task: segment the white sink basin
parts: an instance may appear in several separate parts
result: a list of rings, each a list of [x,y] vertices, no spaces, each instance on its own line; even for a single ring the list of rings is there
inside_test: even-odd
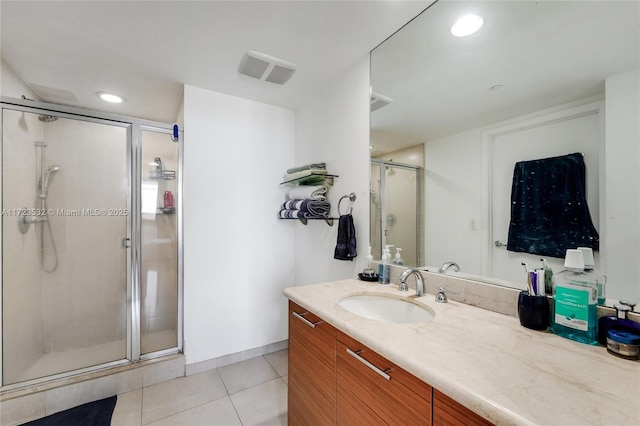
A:
[[[346,297],[338,303],[341,307],[355,314],[369,319],[397,323],[421,323],[429,321],[434,318],[435,313],[426,307],[415,304],[407,300],[378,295],[356,295]]]

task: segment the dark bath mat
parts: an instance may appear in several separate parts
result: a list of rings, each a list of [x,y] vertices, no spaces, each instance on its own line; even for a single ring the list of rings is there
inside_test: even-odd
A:
[[[112,416],[117,400],[117,395],[104,399],[88,403],[63,411],[23,424],[22,426],[110,426]]]

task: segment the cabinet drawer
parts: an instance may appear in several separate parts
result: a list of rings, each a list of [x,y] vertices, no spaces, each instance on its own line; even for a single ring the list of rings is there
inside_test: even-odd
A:
[[[491,423],[434,388],[433,395],[433,425],[470,426],[489,426],[493,424]]]
[[[335,340],[336,330],[316,316],[290,301],[289,314],[289,374],[288,397],[288,425],[335,425],[336,399]]]
[[[410,374],[350,337],[338,331],[337,335],[338,341],[336,347],[337,371],[337,398],[338,424],[353,424],[355,417],[362,415],[362,410],[369,409],[371,418],[379,418],[386,424],[407,425],[427,425],[431,423],[431,410],[432,388]]]

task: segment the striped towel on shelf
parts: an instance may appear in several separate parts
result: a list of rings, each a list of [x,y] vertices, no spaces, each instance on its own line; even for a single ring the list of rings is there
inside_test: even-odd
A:
[[[309,199],[293,199],[285,202],[282,206],[282,210],[299,210],[303,212],[308,213],[313,217],[327,217],[330,213],[331,206],[329,202],[321,200]]]
[[[279,218],[284,219],[302,219],[307,218],[308,213],[300,210],[292,210],[282,209],[279,213]]]

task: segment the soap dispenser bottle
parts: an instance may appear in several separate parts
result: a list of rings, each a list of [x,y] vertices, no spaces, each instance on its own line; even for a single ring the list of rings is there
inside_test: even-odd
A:
[[[601,306],[605,305],[606,299],[606,294],[605,290],[606,278],[602,273],[595,268],[595,264],[593,252],[592,248],[586,247],[578,247],[578,250],[582,251],[584,259],[585,268],[585,272],[591,275],[596,282],[597,282],[598,290],[597,304]]]
[[[383,251],[383,253],[379,269],[379,275],[378,282],[381,284],[390,284],[390,249],[386,248]]]
[[[592,276],[584,271],[584,259],[581,250],[566,250],[565,269],[552,277],[555,287],[555,294],[553,300],[553,310],[551,331],[560,336],[586,344],[598,344],[597,333],[597,283]]]
[[[402,249],[398,247],[397,246],[395,257],[393,261],[393,264],[400,265],[400,266],[404,265],[404,261],[401,257],[401,255],[400,253]]]
[[[366,259],[366,264],[368,269],[373,269],[373,257],[371,251],[372,251],[372,247],[370,246],[368,246],[368,253],[365,259]]]

